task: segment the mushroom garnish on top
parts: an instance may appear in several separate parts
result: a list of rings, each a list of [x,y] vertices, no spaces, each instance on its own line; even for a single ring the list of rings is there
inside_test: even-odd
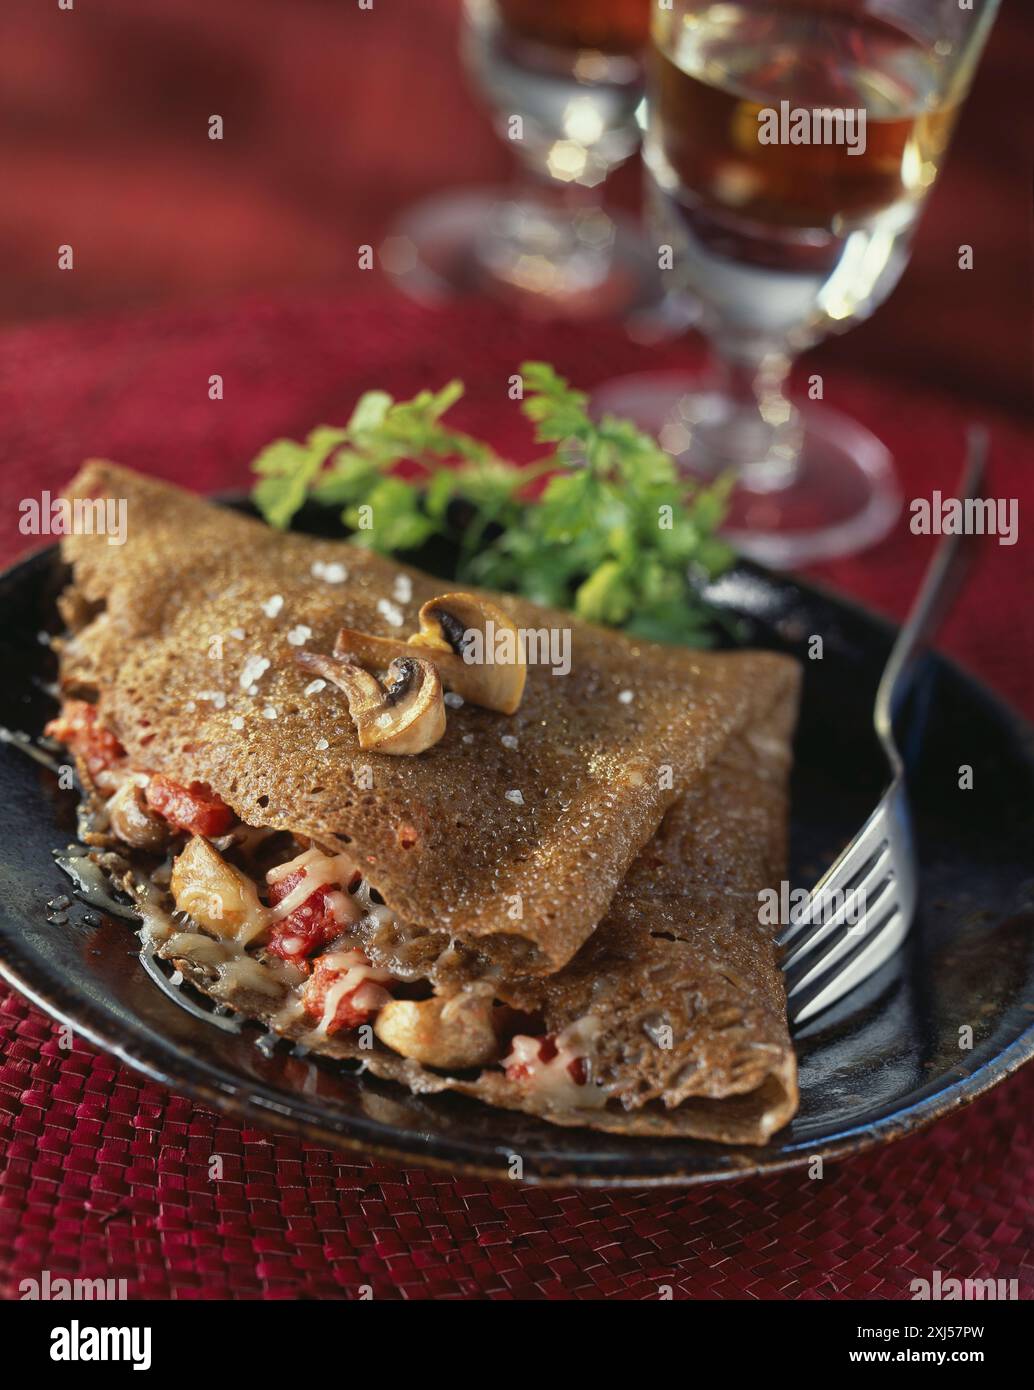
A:
[[[467,593],[449,593],[427,601],[419,611],[419,630],[405,642],[373,636],[345,628],[339,632],[334,649],[335,656],[372,669],[383,669],[391,659],[412,657],[415,649],[438,669],[442,682],[469,703],[506,714],[513,714],[521,704],[527,673],[518,630],[504,611],[486,599]]]
[[[302,652],[298,656],[299,663],[329,680],[345,693],[361,748],[399,755],[419,753],[437,743],[445,733],[446,719],[441,680],[431,661],[421,660],[403,646],[403,654],[375,664],[380,669],[387,669],[385,682],[353,660]]]

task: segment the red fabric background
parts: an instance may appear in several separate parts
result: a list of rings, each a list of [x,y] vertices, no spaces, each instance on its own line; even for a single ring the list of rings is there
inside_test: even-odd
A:
[[[523,457],[532,445],[505,393],[506,378],[523,356],[546,356],[585,387],[624,371],[695,362],[694,347],[634,348],[611,326],[583,330],[515,324],[487,305],[434,314],[405,305],[372,275],[355,270],[355,244],[378,240],[396,212],[417,194],[502,175],[507,158],[456,71],[453,0],[379,1],[362,17],[339,0],[258,0],[214,6],[198,0],[99,0],[68,13],[13,0],[0,61],[5,197],[0,213],[0,319],[49,319],[0,334],[0,555],[9,560],[27,544],[17,532],[17,500],[60,486],[86,455],[101,454],[207,491],[246,482],[248,458],[272,437],[343,419],[358,391],[378,385],[402,395],[457,374],[469,383],[459,420]],[[1030,1068],[963,1113],[889,1149],[832,1167],[821,1183],[796,1174],[677,1194],[544,1191],[371,1164],[240,1126],[148,1083],[83,1046],[64,1053],[49,1022],[15,995],[0,991],[0,1294],[11,1298],[25,1276],[127,1277],[133,1296],[352,1296],[367,1282],[379,1297],[655,1297],[662,1282],[686,1297],[906,1298],[911,1277],[1014,1277],[1033,1294],[1034,1072]],[[1020,545],[988,547],[942,643],[1031,715],[1030,512],[1030,113],[1021,101],[1034,48],[1028,7],[1008,0],[903,286],[870,323],[812,354],[830,403],[865,422],[893,448],[910,498],[954,485],[966,420],[980,417],[992,427],[992,493],[1021,500]],[[932,545],[902,527],[874,552],[826,568],[822,577],[894,616],[903,613]],[[216,149],[194,134],[217,110],[234,136]],[[78,269],[70,276],[54,269],[57,244],[75,243]],[[977,268],[965,276],[954,268],[959,243],[974,244]],[[635,199],[634,169],[616,179],[615,199]],[[207,400],[211,373],[225,376],[226,399]],[[184,306],[141,314],[110,311],[141,303]],[[208,1179],[210,1155],[224,1155],[224,1178]]]
[[[246,290],[311,285],[361,288],[355,247],[378,242],[399,212],[421,196],[506,178],[512,162],[456,58],[460,0],[377,0],[364,12],[351,0],[79,0],[73,12],[31,0],[6,0],[0,62],[0,322],[146,304],[205,300]],[[1034,61],[1034,13],[1029,0],[1005,0],[956,133],[947,167],[931,198],[907,278],[876,319],[822,349],[823,363],[849,364],[1014,407],[1029,405],[1031,376],[1031,172],[1034,159],[1034,111],[1026,97]],[[607,195],[619,203],[635,203],[640,175],[634,161],[612,179]],[[73,244],[78,268],[70,275],[57,269],[57,246]],[[225,140],[207,140],[209,114],[224,116]],[[974,270],[957,270],[958,246],[974,246]]]

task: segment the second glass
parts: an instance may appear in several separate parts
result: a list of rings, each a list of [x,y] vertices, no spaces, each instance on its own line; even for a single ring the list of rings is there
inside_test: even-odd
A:
[[[653,314],[661,310],[658,325],[675,316],[676,301],[665,301],[656,263],[635,224],[602,207],[601,189],[607,175],[637,151],[642,135],[635,116],[643,95],[642,57],[654,0],[464,0],[462,50],[465,66],[493,108],[498,132],[515,154],[518,171],[514,186],[504,190],[475,190],[436,197],[410,211],[382,250],[386,266],[404,288],[419,298],[439,300],[467,292],[486,292],[543,315],[573,317],[620,316],[639,323],[648,338]]]

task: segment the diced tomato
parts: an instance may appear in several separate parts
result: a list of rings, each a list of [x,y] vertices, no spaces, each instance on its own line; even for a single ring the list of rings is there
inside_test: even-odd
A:
[[[556,1042],[555,1035],[549,1034],[542,1037],[539,1041],[537,1060],[546,1066],[560,1054]],[[584,1057],[576,1056],[567,1063],[566,1070],[576,1085],[586,1085],[589,1078],[587,1062]],[[511,1081],[521,1081],[531,1077],[533,1063],[520,1062],[512,1064],[505,1069],[506,1078]]]
[[[274,906],[288,896],[302,881],[304,874],[304,870],[298,870],[268,885],[268,893],[269,903]],[[349,891],[353,890],[358,887],[362,880],[361,874],[355,870],[347,886]],[[328,884],[313,893],[327,893],[338,890],[338,885]]]
[[[66,746],[85,763],[90,774],[94,777],[112,768],[126,757],[125,749],[113,733],[99,724],[97,707],[83,700],[73,699],[64,702],[60,714],[45,726],[45,734]]]
[[[313,971],[303,990],[302,999],[306,1012],[319,1022],[326,1012],[328,992],[353,965],[370,964],[361,951],[355,950],[348,953],[352,963],[343,967],[333,955],[318,958],[313,965]],[[364,978],[355,988],[348,991],[336,1002],[333,1017],[325,1026],[327,1035],[357,1027],[370,1019],[376,1011],[376,1007],[360,1007],[355,1004],[355,996],[364,989],[369,993],[377,990],[378,985]],[[387,1000],[386,991],[382,991],[383,1001]]]
[[[174,828],[207,837],[219,836],[230,830],[237,820],[233,811],[205,783],[193,782],[185,787],[161,775],[151,777],[145,791],[146,803]]]
[[[583,1057],[575,1057],[568,1064],[567,1069],[576,1085],[583,1085],[587,1084],[589,1078],[587,1060]]]
[[[268,898],[271,906],[275,906],[286,897],[301,883],[304,876],[304,870],[299,870],[268,885]]]
[[[317,888],[285,918],[273,926],[267,948],[271,953],[293,964],[304,966],[308,958],[341,935],[344,925],[331,911],[328,901],[330,894],[342,891],[338,885],[328,884]],[[303,880],[303,872],[299,870],[269,885],[269,903],[274,906],[288,896]]]
[[[268,945],[269,952],[293,964],[300,964],[342,934],[342,924],[327,908],[327,895],[333,888],[320,888],[284,919],[276,923],[272,929]]]

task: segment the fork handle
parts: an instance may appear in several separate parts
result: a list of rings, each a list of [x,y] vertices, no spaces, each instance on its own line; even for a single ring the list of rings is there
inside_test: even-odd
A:
[[[954,601],[975,551],[976,537],[960,532],[946,536],[941,540],[927,569],[917,595],[894,644],[879,684],[874,709],[874,727],[896,775],[903,773],[903,763],[894,736],[894,721],[908,692],[917,662]],[[988,432],[984,426],[972,424],[967,431],[967,458],[960,484],[960,496],[964,503],[982,496],[988,451]]]

